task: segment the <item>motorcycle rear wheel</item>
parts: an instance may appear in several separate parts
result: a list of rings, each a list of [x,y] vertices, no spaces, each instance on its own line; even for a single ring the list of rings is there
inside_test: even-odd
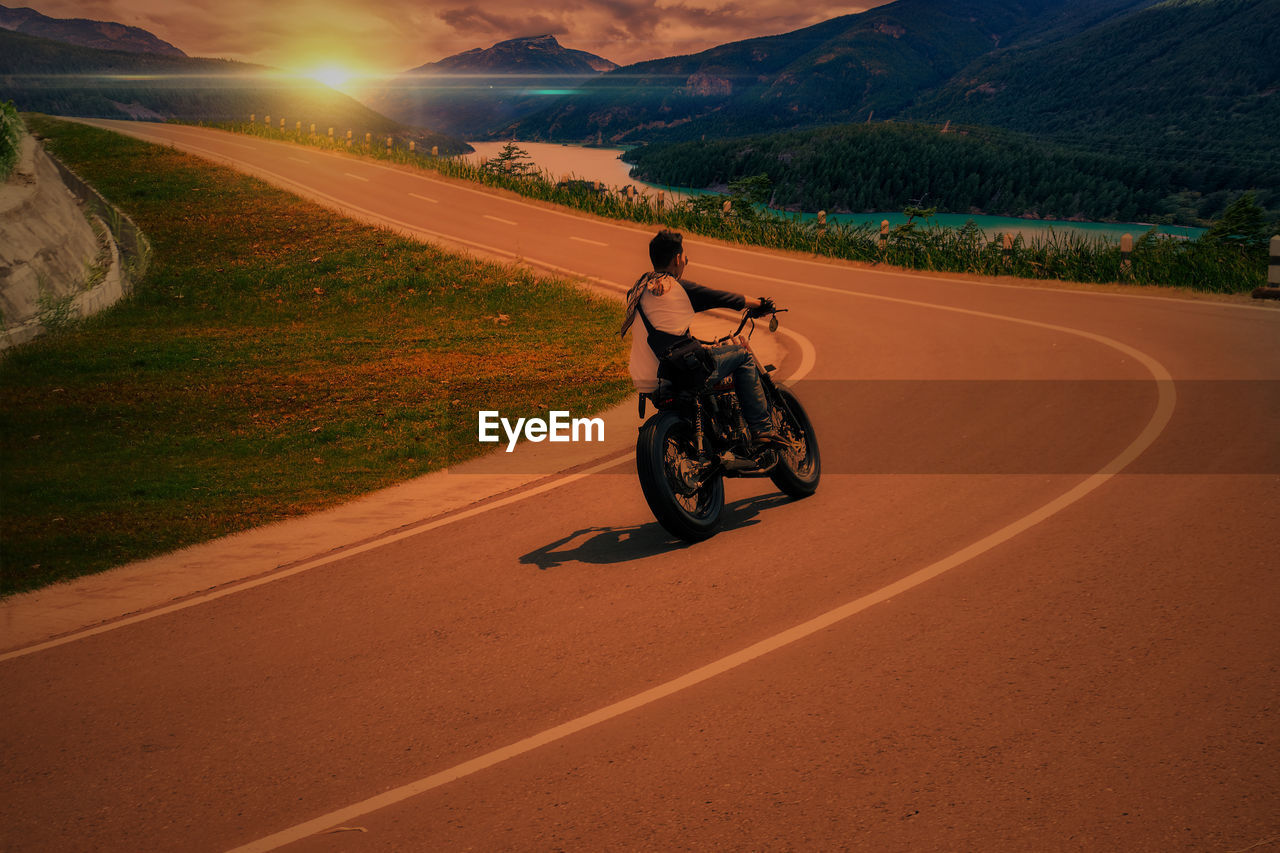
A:
[[[777,393],[781,399],[777,409],[779,417],[779,431],[783,436],[798,445],[797,449],[778,449],[778,463],[769,477],[782,492],[793,498],[802,498],[811,495],[816,491],[821,476],[821,460],[816,434],[803,407],[789,390],[778,388]]]
[[[640,429],[636,451],[637,472],[646,501],[658,522],[670,533],[689,542],[703,541],[714,534],[719,527],[724,504],[723,476],[716,474],[699,483],[695,471],[693,428],[675,412],[665,411],[652,416]]]

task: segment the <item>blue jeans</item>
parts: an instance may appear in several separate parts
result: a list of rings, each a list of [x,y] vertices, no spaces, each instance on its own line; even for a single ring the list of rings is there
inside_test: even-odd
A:
[[[726,344],[707,348],[715,363],[715,372],[709,383],[714,384],[729,375],[733,376],[735,389],[744,417],[750,429],[757,433],[766,431],[772,428],[769,405],[763,390],[755,362],[749,350],[735,344]]]

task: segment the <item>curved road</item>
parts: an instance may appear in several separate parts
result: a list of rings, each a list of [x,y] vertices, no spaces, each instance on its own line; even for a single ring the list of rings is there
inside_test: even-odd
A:
[[[1,656],[0,848],[16,850],[270,850],[635,849],[1232,851],[1280,847],[1280,527],[1273,519],[1280,505],[1280,312],[1250,305],[1023,286],[878,270],[690,239],[691,275],[703,284],[776,297],[799,336],[784,362],[817,424],[827,470],[817,496],[793,504],[759,481],[730,481],[727,529],[694,548],[671,543],[646,511],[629,458],[599,461],[585,477],[556,478],[477,511],[371,542],[271,582],[239,587],[106,630]],[[98,123],[226,163],[354,215],[420,236],[618,286],[644,268],[648,232],[372,162],[191,127]]]

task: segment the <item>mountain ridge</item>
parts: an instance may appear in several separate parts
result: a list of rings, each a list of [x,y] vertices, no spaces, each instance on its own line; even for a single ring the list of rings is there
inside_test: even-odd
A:
[[[994,51],[1034,39],[1058,40],[1156,0],[946,0],[898,0],[860,13],[838,17],[788,33],[733,42],[686,56],[652,60],[619,69],[583,85],[575,96],[492,132],[494,137],[516,136],[564,141],[598,139],[624,145],[646,138],[693,138],[704,133],[720,135],[890,117],[909,107],[923,93],[940,87],[974,61]]]
[[[464,138],[474,137],[537,110],[547,101],[619,66],[594,54],[561,46],[552,34],[504,40],[486,48],[475,48],[405,71],[387,84],[362,94],[362,100],[375,109],[407,124],[431,126]]]
[[[142,28],[112,22],[77,18],[55,18],[44,15],[28,7],[8,7],[0,4],[0,29],[88,48],[181,57],[188,57],[185,52]]]
[[[422,74],[435,72],[484,71],[499,73],[542,73],[548,70],[559,72],[602,73],[619,68],[617,64],[589,52],[563,47],[552,34],[521,37],[498,42],[488,48],[473,48],[431,63],[427,63],[408,70],[403,74]]]

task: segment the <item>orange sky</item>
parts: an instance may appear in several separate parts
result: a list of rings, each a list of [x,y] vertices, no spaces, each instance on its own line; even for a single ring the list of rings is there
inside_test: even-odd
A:
[[[880,5],[886,0],[812,0],[803,4],[788,0],[547,0],[536,4],[523,0],[208,0],[5,0],[10,7],[24,5],[51,17],[108,20],[142,27],[193,56],[217,57],[260,63],[294,71],[332,64],[364,72],[395,73],[475,47],[487,47],[506,38],[551,33],[566,47],[590,51],[620,64],[699,51],[728,41],[789,31],[826,19]]]

